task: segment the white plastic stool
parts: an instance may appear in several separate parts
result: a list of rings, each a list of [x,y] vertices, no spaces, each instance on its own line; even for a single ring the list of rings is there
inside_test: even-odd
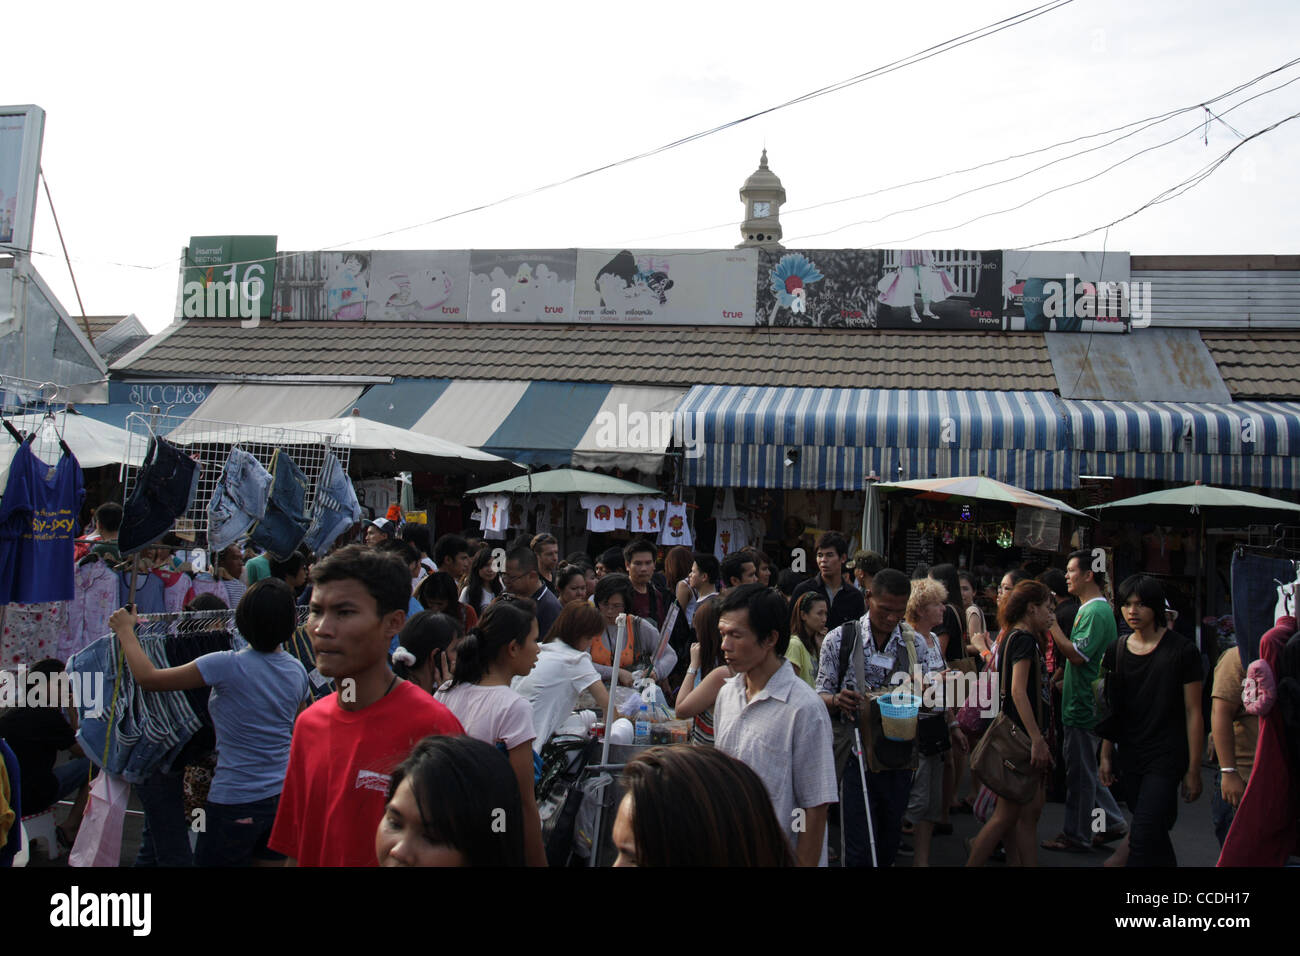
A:
[[[33,841],[40,840],[44,842],[46,855],[50,860],[57,859],[61,854],[61,848],[57,838],[54,809],[52,807],[44,812],[23,818],[21,822],[23,833],[23,848],[13,862],[15,866],[25,865],[30,856]],[[19,864],[19,858],[25,857],[24,861]]]

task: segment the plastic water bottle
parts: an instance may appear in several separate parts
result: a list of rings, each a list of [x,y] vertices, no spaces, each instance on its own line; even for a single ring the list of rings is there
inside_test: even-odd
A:
[[[638,745],[649,744],[651,735],[650,728],[649,709],[643,701],[638,710],[635,725],[634,743]]]

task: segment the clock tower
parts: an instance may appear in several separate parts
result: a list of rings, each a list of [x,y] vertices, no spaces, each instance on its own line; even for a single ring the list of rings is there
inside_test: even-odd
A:
[[[779,220],[779,207],[786,201],[786,193],[778,177],[769,169],[766,151],[764,148],[758,169],[748,177],[738,194],[745,206],[745,219],[740,226],[743,240],[736,248],[758,248],[774,251],[781,250],[782,229]]]

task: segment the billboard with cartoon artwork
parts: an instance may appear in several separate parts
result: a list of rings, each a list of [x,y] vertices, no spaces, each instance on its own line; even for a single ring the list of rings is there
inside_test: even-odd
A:
[[[578,250],[578,285],[575,301],[579,322],[628,324],[755,325],[753,276],[758,263],[756,250],[583,250]]]

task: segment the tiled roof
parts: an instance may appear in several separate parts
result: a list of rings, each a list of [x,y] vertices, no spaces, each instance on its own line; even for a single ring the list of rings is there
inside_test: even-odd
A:
[[[369,323],[263,323],[255,329],[243,329],[234,321],[192,321],[176,329],[127,366],[114,367],[131,375],[202,377],[240,375],[390,375],[404,377],[547,380],[690,387],[695,384],[1011,390],[1054,390],[1058,383],[1041,333],[804,330],[757,328],[647,326],[613,327],[466,324],[434,326]]]
[[[1203,330],[1201,336],[1234,398],[1241,399],[1293,399],[1300,398],[1300,332],[1254,330],[1247,332],[1215,331]]]

